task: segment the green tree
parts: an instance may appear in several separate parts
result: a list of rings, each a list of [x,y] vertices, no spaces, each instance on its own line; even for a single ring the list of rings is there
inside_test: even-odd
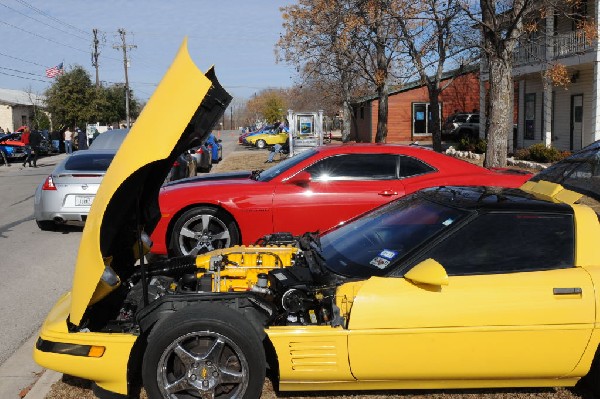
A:
[[[108,124],[125,120],[125,91],[123,85],[114,85],[107,87],[97,87],[93,84],[89,74],[82,66],[76,65],[69,71],[56,79],[55,83],[45,92],[47,109],[51,114],[55,127],[66,126],[78,126],[83,128],[88,122]],[[130,113],[132,118],[136,118],[140,111],[139,102],[132,98],[130,105]]]
[[[54,84],[46,91],[46,103],[48,111],[51,113],[55,126],[84,126],[91,116],[90,109],[90,102],[94,95],[94,89],[88,72],[81,66],[76,65],[73,69],[58,77]]]

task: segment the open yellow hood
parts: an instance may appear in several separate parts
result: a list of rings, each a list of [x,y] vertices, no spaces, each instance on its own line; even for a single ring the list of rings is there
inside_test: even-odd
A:
[[[119,149],[98,190],[83,231],[76,264],[72,292],[70,322],[78,326],[108,264],[122,280],[134,273],[136,257],[134,249],[141,229],[150,234],[160,216],[158,201],[159,189],[177,156],[192,146],[197,145],[207,136],[214,125],[221,117],[231,98],[218,82],[212,69],[205,74],[198,69],[189,56],[186,39],[182,44],[175,59]]]

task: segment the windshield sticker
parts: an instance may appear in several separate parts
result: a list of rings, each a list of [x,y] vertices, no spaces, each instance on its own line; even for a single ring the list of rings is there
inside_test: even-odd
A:
[[[370,261],[370,264],[380,269],[385,269],[390,263],[390,261],[379,256]]]
[[[381,257],[390,260],[392,260],[398,253],[394,251],[385,249],[378,255]]]
[[[453,223],[453,219],[450,218],[446,220],[442,223],[444,226],[448,226],[452,224]]]

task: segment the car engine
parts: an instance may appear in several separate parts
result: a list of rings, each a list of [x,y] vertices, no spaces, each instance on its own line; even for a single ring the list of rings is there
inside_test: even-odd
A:
[[[122,286],[122,301],[116,317],[100,329],[104,331],[130,331],[136,328],[136,312],[156,301],[176,298],[186,303],[205,300],[229,302],[230,297],[243,297],[263,310],[264,317],[260,320],[264,326],[274,325],[341,325],[345,322],[335,301],[336,287],[345,282],[346,278],[331,273],[326,267],[320,252],[319,236],[312,232],[299,237],[286,233],[280,233],[263,237],[256,245],[234,247],[213,251],[203,255],[172,258],[148,264],[145,271],[147,286],[143,287],[141,271],[136,271]]]

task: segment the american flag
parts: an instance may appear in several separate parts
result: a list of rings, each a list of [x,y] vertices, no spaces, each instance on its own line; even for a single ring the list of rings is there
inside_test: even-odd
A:
[[[46,69],[45,73],[47,78],[54,78],[62,74],[63,72],[63,63],[58,64],[58,65],[51,68]]]

